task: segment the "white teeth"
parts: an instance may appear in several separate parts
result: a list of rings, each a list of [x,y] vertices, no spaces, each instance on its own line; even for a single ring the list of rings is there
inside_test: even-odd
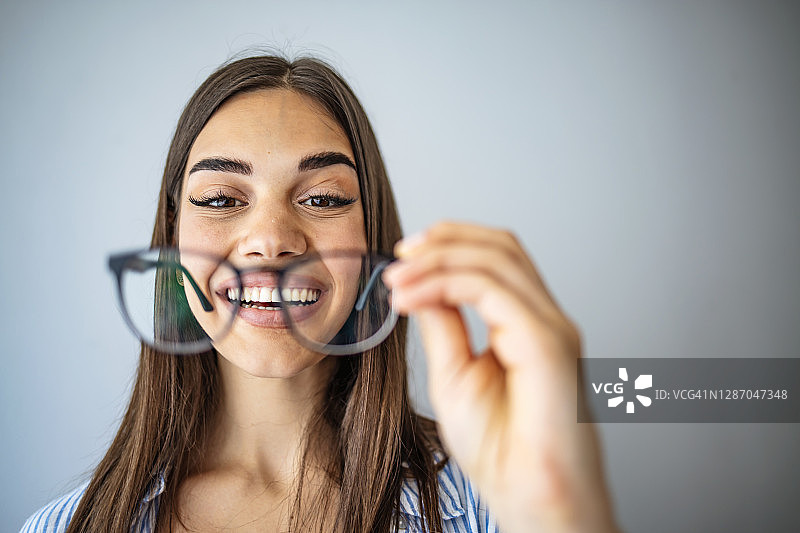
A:
[[[314,302],[319,299],[320,293],[319,289],[301,288],[285,288],[280,292],[278,288],[264,287],[244,287],[242,291],[237,288],[231,288],[227,289],[227,295],[230,300],[240,300],[241,302],[276,303],[282,301],[299,303]],[[267,306],[264,309],[270,308],[274,306]],[[263,308],[260,306],[253,306],[257,308]]]

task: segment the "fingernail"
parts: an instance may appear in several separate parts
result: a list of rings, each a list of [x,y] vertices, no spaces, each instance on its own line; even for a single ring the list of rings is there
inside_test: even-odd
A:
[[[399,256],[408,252],[415,248],[424,242],[426,238],[426,232],[419,232],[406,237],[397,242],[395,246],[395,254]]]

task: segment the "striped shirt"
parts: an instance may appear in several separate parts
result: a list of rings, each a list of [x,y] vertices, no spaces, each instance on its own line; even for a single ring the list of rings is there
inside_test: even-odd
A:
[[[498,533],[495,521],[471,483],[457,465],[450,458],[438,475],[438,494],[443,533]],[[73,491],[53,501],[32,515],[23,526],[20,533],[63,533],[70,521],[80,499],[88,486],[88,482]],[[424,533],[420,527],[422,514],[416,480],[406,480],[402,486],[399,507],[399,524],[398,533]],[[131,533],[153,533],[156,523],[159,498],[165,488],[165,480],[161,477],[152,484],[142,502],[136,519],[131,529]]]

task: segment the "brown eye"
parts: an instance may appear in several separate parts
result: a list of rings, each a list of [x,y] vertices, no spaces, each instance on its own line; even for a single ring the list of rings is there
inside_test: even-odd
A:
[[[229,197],[221,197],[213,200],[209,201],[208,205],[212,207],[236,207],[236,199]]]
[[[352,198],[348,198],[327,194],[323,195],[319,195],[311,196],[301,202],[301,205],[304,205],[317,208],[331,208],[342,207],[354,203],[356,200]]]
[[[222,194],[218,194],[211,197],[203,197],[198,199],[191,196],[189,197],[189,201],[193,204],[200,207],[223,208],[229,208],[238,207],[245,204],[238,199]]]

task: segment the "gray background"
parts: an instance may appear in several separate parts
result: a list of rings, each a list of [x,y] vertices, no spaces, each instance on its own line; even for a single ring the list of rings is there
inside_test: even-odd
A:
[[[0,531],[15,531],[34,510],[76,484],[105,450],[127,399],[137,346],[117,313],[105,260],[107,253],[148,243],[163,160],[178,114],[195,87],[227,57],[253,45],[270,44],[294,53],[310,51],[332,60],[351,83],[371,117],[386,158],[407,232],[419,230],[441,218],[467,219],[512,228],[528,248],[560,302],[582,327],[588,357],[800,356],[800,213],[796,205],[800,194],[800,8],[790,2],[542,2],[355,4],[243,2],[5,2],[0,6],[0,228],[2,287],[1,457]],[[608,473],[620,522],[627,531],[797,531],[800,429],[797,425],[615,425],[601,426]],[[426,411],[423,366],[413,369],[419,404]]]

